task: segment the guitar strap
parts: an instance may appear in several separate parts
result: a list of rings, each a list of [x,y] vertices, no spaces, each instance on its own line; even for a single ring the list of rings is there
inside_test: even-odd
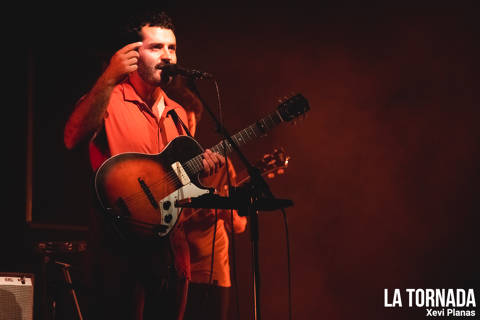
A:
[[[178,115],[174,109],[171,109],[171,110],[167,112],[167,116],[171,116],[177,128],[179,128],[179,124],[181,125],[187,134],[188,136],[193,138],[188,128]]]

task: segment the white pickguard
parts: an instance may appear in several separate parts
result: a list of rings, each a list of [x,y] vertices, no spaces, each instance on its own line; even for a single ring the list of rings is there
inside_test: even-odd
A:
[[[182,208],[180,207],[175,207],[175,201],[190,198],[198,197],[205,194],[209,193],[209,189],[201,189],[191,182],[190,182],[185,185],[169,195],[159,201],[159,205],[161,214],[162,221],[162,225],[167,225],[166,230],[157,231],[156,235],[162,237],[168,234],[175,225],[180,215]]]

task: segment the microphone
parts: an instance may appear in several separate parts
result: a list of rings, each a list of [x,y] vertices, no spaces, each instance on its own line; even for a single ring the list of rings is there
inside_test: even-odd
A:
[[[162,64],[164,65],[160,65],[156,66],[157,69],[161,69],[163,74],[164,72],[166,76],[170,76],[181,75],[195,80],[212,79],[213,75],[209,73],[193,69],[189,69],[178,65],[179,64]]]

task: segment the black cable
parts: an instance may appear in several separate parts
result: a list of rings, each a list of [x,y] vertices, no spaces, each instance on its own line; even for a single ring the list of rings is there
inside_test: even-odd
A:
[[[229,237],[229,243],[231,243],[231,247],[229,244],[229,254],[231,251],[231,262],[232,268],[231,273],[231,277],[233,281],[233,285],[235,292],[235,303],[237,319],[240,319],[240,308],[239,304],[238,283],[237,279],[236,256],[235,234],[234,227],[234,211],[232,208],[230,211],[230,227],[231,231],[229,236],[227,233],[227,237]],[[226,169],[227,177],[228,191],[231,191],[232,183],[229,168],[229,164],[226,152],[224,152],[226,161]],[[226,148],[226,142],[224,139],[224,150],[228,150]]]
[[[234,234],[232,231],[231,240],[232,245],[231,249],[232,253],[231,258],[232,256],[231,262],[232,260],[232,275],[235,291],[235,302],[237,319],[240,319],[240,313],[239,296],[238,287],[237,272],[236,251],[236,247]],[[233,231],[233,210],[231,210],[230,217],[230,221]]]
[[[214,254],[216,237],[218,218],[218,210],[219,209],[215,208],[215,216],[214,231],[212,239],[212,247],[211,252],[212,250],[211,257],[211,262],[210,271],[209,282],[208,282],[211,286],[212,282],[213,273],[214,263]],[[221,108],[221,107],[218,90],[218,86],[216,80],[214,80],[215,85],[217,90],[217,96],[219,107],[220,110]]]
[[[237,319],[240,319],[240,313],[239,298],[237,277],[236,258],[235,234],[234,227],[234,218],[233,214],[234,210],[232,209],[230,212],[230,229],[231,227],[230,237],[227,232],[227,236],[229,239],[229,243],[231,243],[231,247],[229,248],[231,253],[232,268],[231,273],[231,277],[233,281],[233,285],[235,292],[235,302]],[[226,170],[227,176],[228,190],[231,190],[232,183],[229,168],[229,164],[228,160],[226,140],[223,138],[223,151],[224,149],[223,155],[225,158]],[[219,87],[218,83],[214,78],[214,83],[216,90],[217,96],[218,112],[219,122],[223,127],[223,114]]]
[[[216,238],[217,229],[218,217],[218,209],[215,208],[215,216],[214,231],[212,241],[211,263],[210,269],[209,284],[212,284],[213,271],[214,267],[214,260],[215,254],[214,254]]]
[[[281,210],[283,218],[285,230],[286,239],[287,259],[287,265],[288,287],[288,302],[289,316],[289,320],[292,320],[292,300],[291,279],[291,263],[290,244],[290,240],[288,228],[288,224],[286,212],[284,208],[279,209]]]

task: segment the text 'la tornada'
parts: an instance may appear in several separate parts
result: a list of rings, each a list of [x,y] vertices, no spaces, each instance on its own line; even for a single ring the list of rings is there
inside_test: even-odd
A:
[[[388,289],[384,289],[384,307],[403,307],[405,302],[408,302],[407,307],[432,307],[436,308],[443,307],[476,307],[475,295],[473,289],[404,289],[403,297],[401,289],[394,289],[391,296]]]

